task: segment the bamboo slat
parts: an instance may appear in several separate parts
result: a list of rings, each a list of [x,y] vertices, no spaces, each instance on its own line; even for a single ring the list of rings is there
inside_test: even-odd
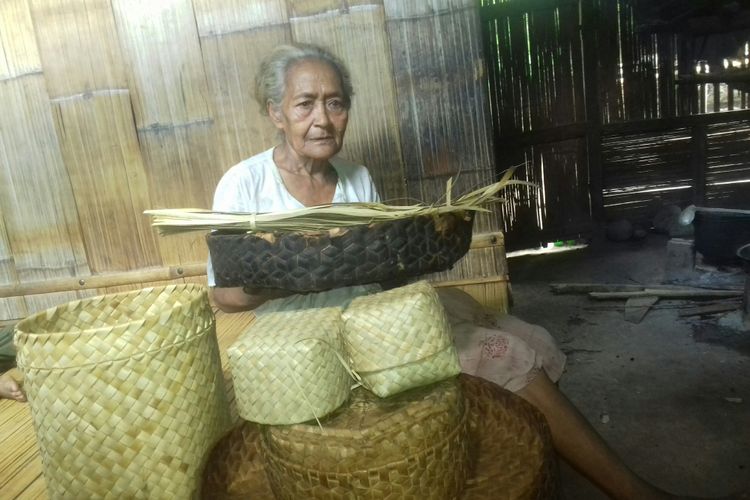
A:
[[[470,295],[481,304],[488,308],[498,312],[506,313],[510,310],[512,303],[512,297],[507,276],[490,276],[490,277],[441,283],[433,283],[434,286],[438,288],[446,286],[456,288],[465,292]]]
[[[193,4],[199,35],[203,37],[217,36],[249,30],[255,28],[277,25],[287,23],[288,19],[286,4],[285,0],[255,0],[251,2],[244,0],[193,0]]]
[[[0,82],[0,156],[0,211],[3,215],[9,244],[12,251],[18,279],[22,282],[34,281],[65,276],[87,276],[89,272],[71,186],[61,158],[60,151],[48,105],[48,98],[41,73],[17,79]],[[25,299],[30,312],[75,298],[75,294],[65,294],[58,297],[30,297]]]
[[[151,0],[113,0],[112,4],[119,36],[127,64],[133,99],[134,116],[139,129],[169,125],[186,125],[210,120],[211,114],[208,104],[208,93],[195,18],[190,0],[176,0],[168,2],[155,2]]]
[[[348,65],[352,78],[355,93],[344,147],[341,156],[365,162],[372,173],[382,198],[387,201],[405,197],[404,174],[396,102],[384,15],[382,5],[353,6],[344,13],[338,11],[290,19],[294,41],[315,43],[329,48]]]
[[[0,205],[0,287],[7,286],[15,286],[18,282],[18,278],[6,229],[2,209]],[[19,318],[27,316],[29,312],[22,297],[16,297],[10,298],[4,298],[0,299],[0,319],[15,318]]]
[[[29,0],[48,90],[51,97],[59,97],[105,89],[124,88],[128,85],[111,5],[108,0]]]
[[[473,0],[427,0],[419,2],[404,2],[400,0],[383,0],[387,19],[406,19],[424,17],[432,18],[438,14],[455,12],[467,8],[476,8],[478,3]]]
[[[138,135],[148,179],[152,208],[170,208],[184,206],[203,208],[211,207],[214,190],[224,170],[218,163],[212,125],[208,122],[183,127],[141,130]],[[157,239],[164,265],[176,265],[206,261],[208,254],[207,248],[203,234],[186,234]]]
[[[288,23],[276,26],[242,31],[220,36],[202,37],[201,42],[212,105],[215,111],[215,128],[221,154],[220,165],[225,169],[276,144],[279,140],[277,131],[269,119],[260,113],[259,106],[255,100],[253,90],[255,76],[261,61],[273,47],[292,41]]]
[[[290,17],[304,17],[327,13],[346,13],[350,7],[377,5],[382,5],[384,0],[288,0],[289,10]]]
[[[132,115],[130,99],[127,91],[97,93],[93,96],[59,99],[51,102],[64,159],[73,189],[87,252],[89,266],[92,272],[121,271],[144,268],[162,264],[155,236],[143,211],[151,207],[148,184],[142,161]]]
[[[27,0],[6,0],[0,3],[0,80],[2,80],[40,71],[41,65],[32,21]]]
[[[431,8],[442,11],[438,14],[428,15],[430,6],[419,2],[411,3],[385,1],[385,7],[399,114],[402,151],[406,167],[410,197],[416,197],[429,203],[445,196],[445,185],[448,177],[454,177],[457,193],[493,182],[495,174],[488,109],[481,42],[475,34],[480,31],[476,5],[453,10],[444,2],[432,2]],[[489,221],[488,228],[475,223],[475,232],[498,230],[499,223],[494,214],[488,218],[483,218],[482,223]]]

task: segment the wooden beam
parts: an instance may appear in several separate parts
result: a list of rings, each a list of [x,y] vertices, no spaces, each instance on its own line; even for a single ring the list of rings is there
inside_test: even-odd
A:
[[[544,129],[536,130],[519,134],[506,135],[495,138],[500,152],[509,148],[516,148],[547,143],[559,142],[582,137],[586,134],[588,125],[584,122],[580,123],[573,123]]]
[[[713,73],[701,74],[686,74],[678,75],[675,81],[678,84],[720,83],[737,82],[750,83],[750,70],[742,69],[744,70],[733,70]]]
[[[701,124],[707,125],[737,121],[750,120],[750,110],[741,110],[716,113],[683,116],[657,119],[641,120],[627,122],[611,123],[603,125],[603,135],[609,135],[635,133],[642,133],[663,131],[677,128],[690,127]]]

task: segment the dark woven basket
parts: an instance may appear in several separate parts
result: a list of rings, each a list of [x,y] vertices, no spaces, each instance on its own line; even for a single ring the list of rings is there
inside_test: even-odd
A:
[[[298,292],[311,292],[346,286],[381,282],[398,281],[448,269],[469,250],[473,223],[472,212],[457,212],[438,215],[427,215],[318,232],[264,233],[210,233],[207,238],[217,287],[278,288]]]

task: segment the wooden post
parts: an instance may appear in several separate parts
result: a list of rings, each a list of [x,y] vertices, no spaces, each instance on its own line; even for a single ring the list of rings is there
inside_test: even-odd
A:
[[[750,330],[750,265],[747,265],[747,274],[745,284],[743,300],[743,319],[745,328]]]
[[[693,175],[694,189],[693,201],[695,205],[702,206],[705,200],[707,159],[707,126],[704,124],[697,124],[692,127],[691,150],[691,163]]]
[[[605,218],[603,195],[603,178],[601,144],[601,116],[599,98],[598,49],[596,30],[598,23],[596,6],[592,0],[587,0],[582,3],[581,25],[582,35],[584,79],[584,92],[587,127],[586,131],[587,153],[589,176],[589,187],[592,206],[592,214],[594,222],[604,222]]]
[[[714,83],[713,88],[713,112],[717,112],[721,111],[721,99],[720,101],[721,93],[721,83]]]
[[[674,40],[673,35],[666,33],[659,33],[657,36],[658,55],[659,87],[659,100],[660,104],[659,117],[671,117],[675,116],[674,82],[674,59],[673,55],[674,47]]]

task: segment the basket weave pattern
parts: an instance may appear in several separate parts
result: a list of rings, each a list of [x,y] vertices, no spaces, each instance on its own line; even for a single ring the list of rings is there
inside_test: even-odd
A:
[[[355,298],[343,314],[345,341],[353,369],[360,374],[366,386],[382,398],[407,389],[427,384],[457,375],[460,371],[460,365],[450,332],[450,325],[445,311],[434,288],[424,280],[416,283],[376,294]]]
[[[108,295],[72,302],[29,317],[17,325],[18,368],[23,372],[49,493],[52,498],[187,498],[196,493],[199,485],[196,478],[209,451],[227,428],[229,420],[214,323],[205,288],[192,284],[143,289],[135,292]]]
[[[468,418],[469,471],[461,494],[457,496],[463,500],[545,500],[558,498],[557,464],[547,423],[541,413],[521,398],[483,379],[462,374],[458,377],[465,402]],[[296,426],[267,429],[269,446],[278,446],[294,456],[295,464],[304,461],[304,465],[286,466],[278,469],[276,481],[303,482],[297,489],[310,488],[310,480],[303,472],[313,469],[312,481],[321,481],[320,468],[316,468],[318,454],[323,457],[321,461],[340,471],[352,460],[353,469],[364,470],[379,456],[391,452],[396,454],[410,434],[397,432],[391,428],[388,407],[374,406],[368,416],[371,446],[362,447],[364,427],[356,417],[348,424],[329,425],[328,420],[323,421],[325,432],[314,433],[316,428]],[[263,464],[264,460],[257,423],[244,422],[239,429],[225,436],[212,454],[204,473],[204,498],[229,500],[248,498],[263,500],[274,499]],[[356,480],[341,473],[325,475],[331,481],[299,497],[314,499],[389,498],[400,499],[416,498],[403,493],[387,496],[387,484],[378,490],[374,484],[378,477],[371,477],[373,495],[357,497],[353,493]],[[377,401],[381,404],[452,382],[448,381]],[[328,417],[332,422],[346,411],[342,409]],[[386,433],[379,441],[384,450],[378,452],[378,432]],[[353,401],[363,396],[360,389],[353,392]],[[386,438],[399,439],[393,446]],[[347,410],[352,415],[358,415],[357,411]],[[383,476],[381,481],[388,482],[388,476]],[[377,427],[381,419],[385,427]],[[286,484],[287,491],[294,487]],[[330,442],[332,450],[326,449]]]
[[[210,233],[207,238],[217,286],[225,287],[278,288],[299,292],[318,291],[352,285],[398,280],[447,269],[468,251],[471,240],[473,220],[470,213],[457,212],[438,215],[418,216],[390,221],[310,233],[256,233],[242,234]]]
[[[322,308],[299,311],[269,313],[260,316],[242,336],[239,340],[229,347],[228,354],[239,414],[245,420],[268,424],[292,424],[323,417],[340,406],[347,398],[353,381],[342,363],[344,348],[341,338],[342,321],[340,308]]]
[[[461,498],[465,500],[553,500],[559,497],[558,465],[548,425],[542,413],[523,399],[491,382],[462,373],[459,379],[469,410],[469,428],[472,454],[471,461],[474,465]]]
[[[268,476],[277,498],[287,500],[304,498],[327,499],[355,498],[368,499],[398,498],[403,499],[448,499],[457,497],[463,486],[468,468],[468,418],[457,380],[450,380],[381,400],[362,388],[353,391],[351,402],[325,420],[321,429],[318,425],[264,426],[261,435],[262,451],[266,460]]]
[[[275,500],[275,496],[272,491],[266,475],[264,462],[261,455],[260,446],[260,428],[258,424],[246,421],[241,423],[226,434],[219,442],[210,454],[203,476],[201,491],[201,498],[207,499],[238,500],[245,500],[250,497],[254,500]]]

